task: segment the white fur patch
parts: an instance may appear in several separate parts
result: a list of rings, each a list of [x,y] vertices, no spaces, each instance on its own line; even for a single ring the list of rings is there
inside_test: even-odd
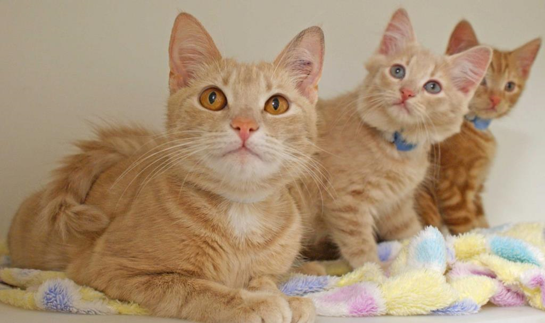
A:
[[[261,219],[262,215],[260,211],[255,208],[252,204],[245,204],[233,203],[229,209],[227,214],[229,223],[232,229],[234,234],[240,237],[243,237],[256,232],[260,231],[262,226]]]

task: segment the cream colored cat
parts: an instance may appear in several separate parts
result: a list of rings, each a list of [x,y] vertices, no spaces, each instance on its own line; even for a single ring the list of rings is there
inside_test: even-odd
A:
[[[320,101],[318,110],[321,114],[320,143],[320,161],[328,172],[331,194],[314,194],[314,204],[305,201],[308,226],[313,230],[307,240],[308,248],[306,254],[312,258],[334,258],[329,248],[323,249],[331,241],[339,248],[341,256],[353,267],[358,267],[369,261],[378,262],[375,239],[387,240],[408,238],[422,229],[413,205],[415,187],[424,179],[428,165],[428,153],[432,144],[443,140],[459,131],[464,117],[468,110],[468,103],[484,75],[491,58],[490,48],[480,46],[454,56],[435,55],[417,43],[409,18],[404,9],[396,11],[387,27],[378,50],[366,64],[368,74],[362,85],[348,93],[332,99]]]
[[[276,287],[276,278],[289,270],[300,249],[302,230],[300,213],[286,185],[298,178],[308,165],[315,150],[317,85],[321,74],[324,53],[323,34],[320,28],[312,27],[300,33],[284,50],[273,63],[242,64],[230,59],[223,59],[211,38],[199,22],[189,14],[179,14],[174,25],[170,45],[170,97],[168,103],[166,135],[156,135],[140,128],[116,128],[100,130],[98,139],[80,143],[81,152],[67,159],[51,184],[25,201],[15,216],[9,235],[9,245],[14,267],[66,270],[71,279],[102,291],[112,298],[136,302],[156,315],[206,322],[313,322],[316,315],[310,299],[284,296]]]

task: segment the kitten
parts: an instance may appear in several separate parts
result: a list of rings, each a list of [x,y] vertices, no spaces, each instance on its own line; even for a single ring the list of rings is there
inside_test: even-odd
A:
[[[460,133],[451,137],[433,149],[430,158],[436,165],[430,167],[429,181],[424,182],[417,196],[419,212],[424,223],[442,228],[444,224],[451,233],[462,233],[478,227],[489,227],[484,212],[481,194],[495,155],[496,147],[495,139],[488,127],[492,120],[503,117],[511,111],[522,93],[541,44],[541,39],[535,39],[512,51],[502,51],[494,49],[491,63],[485,78],[472,99],[469,106],[470,110],[462,126]],[[461,21],[455,28],[450,38],[447,53],[451,55],[479,45],[475,32],[469,22]]]
[[[471,97],[482,79],[490,60],[491,50],[486,47],[477,47],[451,57],[436,55],[421,47],[417,42],[408,15],[404,9],[396,11],[387,27],[378,50],[366,64],[368,73],[362,85],[348,93],[332,99],[318,102],[321,121],[319,145],[323,150],[319,155],[320,161],[327,171],[333,197],[323,194],[323,206],[319,195],[314,197],[316,202],[313,209],[307,208],[306,214],[312,215],[307,222],[312,231],[306,239],[310,249],[313,253],[330,239],[338,246],[341,255],[354,269],[369,261],[378,262],[375,233],[383,240],[408,238],[420,230],[421,226],[413,206],[414,190],[425,176],[428,164],[427,156],[432,144],[440,141],[459,131]],[[313,205],[307,201],[301,205]]]
[[[323,33],[319,27],[310,27],[292,40],[273,63],[245,64],[222,58],[212,39],[199,22],[189,14],[181,13],[175,21],[170,42],[170,97],[168,101],[167,133],[161,137],[141,129],[107,129],[100,132],[98,140],[81,143],[82,152],[66,160],[52,184],[57,190],[36,193],[24,202],[13,221],[9,236],[14,266],[66,270],[68,276],[79,284],[91,286],[114,298],[135,302],[150,310],[153,315],[207,322],[313,322],[316,314],[310,299],[284,296],[276,287],[276,278],[289,270],[299,251],[302,233],[301,216],[286,186],[299,177],[315,152],[317,85],[321,75],[324,52]],[[44,220],[38,212],[40,205],[53,204]],[[80,228],[87,220],[97,224],[90,231]],[[89,218],[83,206],[93,209]]]

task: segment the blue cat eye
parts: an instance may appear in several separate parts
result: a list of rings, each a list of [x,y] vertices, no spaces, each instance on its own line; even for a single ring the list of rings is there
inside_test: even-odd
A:
[[[511,92],[515,89],[516,85],[514,82],[510,81],[506,83],[505,88],[506,91]]]
[[[393,65],[390,69],[390,72],[391,76],[397,79],[403,79],[405,75],[405,68],[401,65],[395,64],[397,65]]]
[[[432,94],[436,94],[440,93],[442,89],[440,83],[436,81],[429,81],[424,85],[424,89],[428,92]]]

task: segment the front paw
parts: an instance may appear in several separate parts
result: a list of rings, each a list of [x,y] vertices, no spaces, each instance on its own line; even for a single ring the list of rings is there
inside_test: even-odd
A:
[[[365,264],[370,262],[375,264],[382,265],[382,264],[376,252],[374,253],[368,253],[368,254],[353,258],[348,261],[353,270],[361,267]]]
[[[323,276],[327,275],[326,269],[324,265],[318,262],[310,261],[312,262],[307,262],[300,266],[293,269],[293,272],[312,276]]]
[[[289,297],[288,300],[292,313],[292,318],[291,323],[311,323],[315,321],[316,316],[316,312],[315,307],[311,299],[299,297]]]
[[[292,322],[292,311],[290,308],[290,304],[283,296],[264,292],[254,292],[244,295],[244,304],[241,312],[239,313],[237,322],[264,323],[288,323]]]

